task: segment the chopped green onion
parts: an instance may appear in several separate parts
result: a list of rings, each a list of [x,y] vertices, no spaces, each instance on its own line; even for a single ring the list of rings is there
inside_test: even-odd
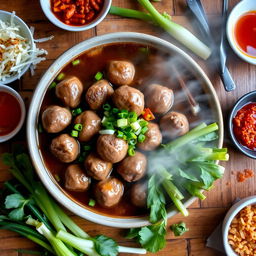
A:
[[[148,130],[148,126],[147,128],[146,126],[141,129],[141,134],[145,134]]]
[[[103,73],[99,72],[97,72],[95,76],[95,79],[98,81],[102,79],[103,77]]]
[[[146,139],[146,136],[142,134],[141,133],[138,137],[138,142],[141,143]]]
[[[128,124],[128,120],[126,119],[118,119],[117,122],[117,127],[126,127]]]
[[[136,131],[140,128],[142,127],[140,125],[137,121],[130,124],[130,125],[134,131]]]
[[[82,124],[75,124],[74,129],[78,131],[81,131],[83,127]]]
[[[96,203],[97,202],[93,199],[90,199],[88,205],[92,207],[94,207]]]
[[[39,123],[38,126],[38,131],[39,133],[43,133],[43,128],[41,123]]]
[[[130,146],[128,149],[128,155],[130,156],[134,156],[135,155],[135,151],[133,146]]]
[[[79,134],[78,131],[74,130],[71,131],[71,136],[74,137],[78,137]]]
[[[140,52],[148,54],[149,52],[149,47],[140,47],[139,50]]]
[[[138,117],[136,113],[134,112],[130,112],[128,116],[129,120],[131,123],[136,122]]]
[[[117,108],[113,108],[112,110],[113,111],[111,112],[115,114],[119,112],[119,109]]]
[[[127,137],[131,139],[137,139],[137,135],[136,137],[135,133],[131,132],[127,134]]]
[[[123,138],[124,137],[124,133],[123,132],[118,130],[117,133],[117,138]]]
[[[91,150],[91,146],[89,145],[84,145],[83,148],[86,152],[87,151]]]
[[[81,112],[82,114],[82,109],[81,108],[77,108],[77,109],[72,110],[72,112],[71,112],[73,116],[76,116],[80,114]]]
[[[111,109],[111,108],[110,104],[105,104],[104,103],[103,108],[105,111],[110,111]]]
[[[127,136],[125,134],[122,139],[126,141],[127,140]]]
[[[138,136],[141,132],[142,128],[141,127],[136,131],[134,133]]]
[[[111,129],[107,129],[105,130],[101,130],[98,132],[102,135],[107,135],[105,134],[109,135],[113,135],[115,132],[116,131]]]
[[[54,176],[57,182],[60,182],[60,178],[58,174],[55,174]]]
[[[118,117],[121,118],[127,118],[128,117],[128,113],[122,112],[120,113],[118,113]]]
[[[75,59],[77,60],[72,61],[72,65],[75,66],[80,64],[80,60],[79,59]]]
[[[110,116],[110,112],[108,111],[104,111],[104,116],[109,117]]]
[[[137,142],[135,139],[130,139],[132,140],[129,140],[128,144],[132,146],[135,146]]]
[[[52,82],[49,87],[49,89],[52,89],[56,87],[57,83],[56,82]]]
[[[139,122],[140,126],[143,127],[148,125],[148,122],[145,120],[144,119],[140,119]]]
[[[56,80],[59,81],[63,80],[65,76],[66,75],[62,72],[57,76]]]

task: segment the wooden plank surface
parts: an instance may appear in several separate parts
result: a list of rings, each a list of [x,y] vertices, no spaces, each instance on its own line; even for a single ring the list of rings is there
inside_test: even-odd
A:
[[[227,134],[225,134],[225,146],[229,147],[230,155],[230,161],[225,163],[226,171],[224,178],[216,182],[214,189],[206,193],[207,199],[202,202],[196,201],[190,208],[190,216],[185,219],[179,214],[169,220],[169,225],[183,220],[187,223],[189,230],[182,238],[175,238],[169,230],[167,237],[168,241],[165,249],[155,255],[182,256],[220,256],[220,253],[206,247],[205,242],[218,223],[222,220],[228,208],[237,197],[242,198],[256,193],[256,177],[249,179],[243,183],[238,183],[236,179],[236,173],[246,168],[256,169],[255,160],[246,158],[234,149]],[[28,72],[20,81],[15,82],[12,86],[19,91],[25,100],[27,108],[29,107],[29,102],[38,81],[44,72],[55,59],[63,52],[74,45],[93,36],[100,35],[111,32],[124,31],[131,31],[147,33],[161,37],[180,46],[177,42],[167,35],[160,29],[141,21],[122,18],[110,15],[95,28],[85,32],[75,33],[62,30],[56,27],[49,22],[41,11],[39,1],[24,0],[2,1],[0,3],[0,9],[8,11],[14,11],[31,26],[35,27],[35,38],[39,38],[54,35],[54,40],[37,45],[47,50],[48,54],[46,61],[38,65],[35,75],[32,78]],[[237,90],[230,93],[226,93],[216,72],[210,63],[204,62],[196,58],[193,54],[189,53],[202,67],[206,72],[211,80],[217,92],[222,106],[225,123],[232,106],[239,97],[248,92],[255,89],[256,73],[256,67],[241,61],[230,49],[229,60],[229,65],[230,71],[237,85]],[[28,256],[28,254],[16,252],[17,248],[30,249],[35,247],[32,243],[12,232],[0,230],[0,256]],[[185,5],[186,0],[163,0],[154,4],[161,12],[165,11],[174,16],[173,20],[185,26],[191,30],[194,26],[194,22],[188,12]],[[131,243],[123,238],[124,231],[120,229],[109,228],[86,221],[74,216],[74,220],[91,235],[102,234],[110,235],[123,245],[128,245]],[[213,30],[217,28],[220,23],[220,19],[222,0],[201,0],[209,17]],[[133,0],[113,0],[113,4],[120,7],[139,8],[138,4]],[[4,165],[0,162],[0,184],[11,177],[10,176]],[[20,141],[24,140],[25,129],[23,129],[11,142]],[[0,154],[10,149],[10,142],[1,144],[0,145]],[[233,6],[240,0],[231,0],[229,5]]]

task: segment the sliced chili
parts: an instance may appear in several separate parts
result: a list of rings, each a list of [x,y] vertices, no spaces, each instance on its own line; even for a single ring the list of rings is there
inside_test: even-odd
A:
[[[153,114],[149,108],[145,108],[142,115],[145,120],[148,121],[154,120],[155,118],[154,114]]]
[[[51,7],[52,11],[58,19],[68,25],[72,25],[76,26],[83,25],[90,22],[95,18],[96,18],[102,9],[103,8],[104,0],[51,0]]]

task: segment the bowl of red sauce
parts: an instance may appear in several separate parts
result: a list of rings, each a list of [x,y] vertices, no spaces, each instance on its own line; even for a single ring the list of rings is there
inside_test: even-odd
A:
[[[228,19],[227,24],[227,37],[231,46],[237,55],[244,60],[252,64],[256,64],[256,0],[243,0],[238,3],[231,12]]]
[[[41,7],[44,13],[49,20],[55,25],[65,30],[72,31],[82,31],[90,29],[94,27],[98,24],[104,19],[108,12],[112,2],[112,0],[40,0]]]
[[[4,85],[0,85],[0,143],[4,142],[10,139],[16,135],[18,133],[22,126],[24,122],[25,118],[25,106],[23,100],[19,94],[13,89],[10,87]]]
[[[244,154],[252,158],[256,159],[256,91],[251,91],[253,92],[248,93],[240,98],[236,103],[233,108],[230,115],[229,122],[229,130],[231,138],[233,142],[240,151]]]

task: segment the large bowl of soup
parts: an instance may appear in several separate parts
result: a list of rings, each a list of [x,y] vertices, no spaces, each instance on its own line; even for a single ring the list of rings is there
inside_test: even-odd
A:
[[[145,34],[125,32],[109,34],[92,38],[80,43],[64,53],[50,66],[39,82],[31,102],[27,124],[27,133],[29,149],[37,174],[47,189],[58,202],[75,214],[95,223],[116,227],[127,228],[149,225],[146,203],[147,191],[147,180],[149,175],[148,155],[160,148],[162,144],[182,135],[202,122],[208,123],[217,122],[219,126],[219,136],[215,146],[221,147],[223,139],[223,126],[221,108],[213,86],[205,74],[195,61],[181,50],[167,41]],[[177,211],[170,202],[168,209],[168,217],[175,215]],[[196,199],[187,194],[183,202],[188,206]],[[188,91],[200,107],[196,109],[192,107]],[[184,80],[187,88],[180,87],[179,79]],[[121,130],[114,133],[113,126]],[[131,125],[126,129],[127,119]]]

